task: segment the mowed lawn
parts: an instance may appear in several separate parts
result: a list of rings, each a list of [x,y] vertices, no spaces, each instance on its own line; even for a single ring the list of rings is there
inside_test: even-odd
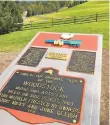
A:
[[[47,14],[39,16],[35,16],[29,17],[24,20],[24,23],[27,23],[31,21],[35,22],[38,21],[36,22],[47,20],[51,20],[53,18],[62,18],[71,17],[78,16],[76,17],[80,16],[84,16],[98,13],[108,13],[109,11],[109,2],[107,1],[91,1],[89,0],[89,1],[83,4],[76,6],[72,8],[67,8],[55,13]]]
[[[102,34],[104,38],[102,39],[104,39],[103,44],[103,48],[109,49],[107,48],[109,48],[109,23],[108,21],[104,21],[102,22],[87,23],[83,24],[74,24],[60,25],[49,28],[39,29],[39,30],[37,29],[21,31],[13,32],[8,34],[2,35],[0,35],[0,52],[5,52],[14,51],[12,52],[20,51],[23,47],[27,45],[28,43],[33,37],[37,32],[45,32],[43,31],[52,32],[65,32],[78,33],[97,34]]]

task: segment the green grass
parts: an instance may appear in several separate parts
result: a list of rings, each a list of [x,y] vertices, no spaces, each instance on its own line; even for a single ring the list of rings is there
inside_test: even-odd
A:
[[[32,38],[36,33],[40,31],[41,33],[41,31],[54,32],[63,32],[80,33],[101,34],[104,36],[103,47],[104,48],[108,49],[109,47],[108,43],[109,39],[109,23],[108,21],[104,21],[102,22],[98,22],[82,24],[73,24],[63,25],[55,26],[50,28],[46,28],[37,30],[37,29],[21,31],[13,32],[9,34],[4,35],[0,35],[0,51],[4,52],[15,51],[20,51]]]
[[[40,21],[46,19],[44,20],[49,20],[53,18],[61,18],[72,17],[77,16],[81,16],[85,15],[83,16],[99,13],[108,13],[109,11],[109,2],[107,1],[91,1],[87,2],[83,4],[76,6],[72,8],[67,8],[55,13],[47,14],[43,15],[39,17],[40,16],[33,16],[26,19],[25,19],[24,23],[32,21]]]

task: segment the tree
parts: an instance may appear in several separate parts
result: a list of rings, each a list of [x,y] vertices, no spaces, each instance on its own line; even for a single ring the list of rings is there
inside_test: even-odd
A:
[[[56,7],[56,11],[57,13],[60,8],[60,5],[58,1],[54,1],[55,7]]]
[[[51,8],[52,12],[54,12],[56,11],[56,8],[53,2],[51,5],[52,10]]]
[[[65,6],[66,5],[66,1],[59,1],[60,7],[60,8]]]
[[[11,31],[20,30],[22,26],[23,25],[18,25],[18,23],[22,23],[23,20],[22,19],[21,12],[20,14],[19,7],[16,3],[17,2],[7,1],[1,1],[0,4],[0,34],[7,33]]]
[[[32,9],[30,5],[27,9],[27,14],[28,18],[30,16],[32,16]]]
[[[44,14],[44,6],[42,5],[39,6],[40,12],[40,14]]]

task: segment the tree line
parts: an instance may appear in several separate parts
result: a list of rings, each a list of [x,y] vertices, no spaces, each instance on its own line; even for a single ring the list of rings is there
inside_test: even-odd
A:
[[[23,11],[27,11],[27,16],[30,17],[28,16],[39,15],[48,13],[57,12],[63,7],[67,7],[70,8],[83,3],[88,1],[86,0],[81,1],[83,0],[72,0],[70,1],[40,1],[28,2],[24,1],[19,3]]]

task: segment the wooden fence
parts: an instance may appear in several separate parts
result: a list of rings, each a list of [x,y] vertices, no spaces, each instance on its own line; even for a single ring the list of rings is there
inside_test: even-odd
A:
[[[53,19],[43,22],[31,22],[27,24],[23,24],[22,30],[26,30],[35,29],[47,28],[52,27],[56,25],[67,24],[71,23],[74,24],[78,24],[89,23],[94,22],[105,21],[109,20],[109,13],[96,13],[96,14],[84,16],[75,16],[72,18],[73,17],[67,18]]]

